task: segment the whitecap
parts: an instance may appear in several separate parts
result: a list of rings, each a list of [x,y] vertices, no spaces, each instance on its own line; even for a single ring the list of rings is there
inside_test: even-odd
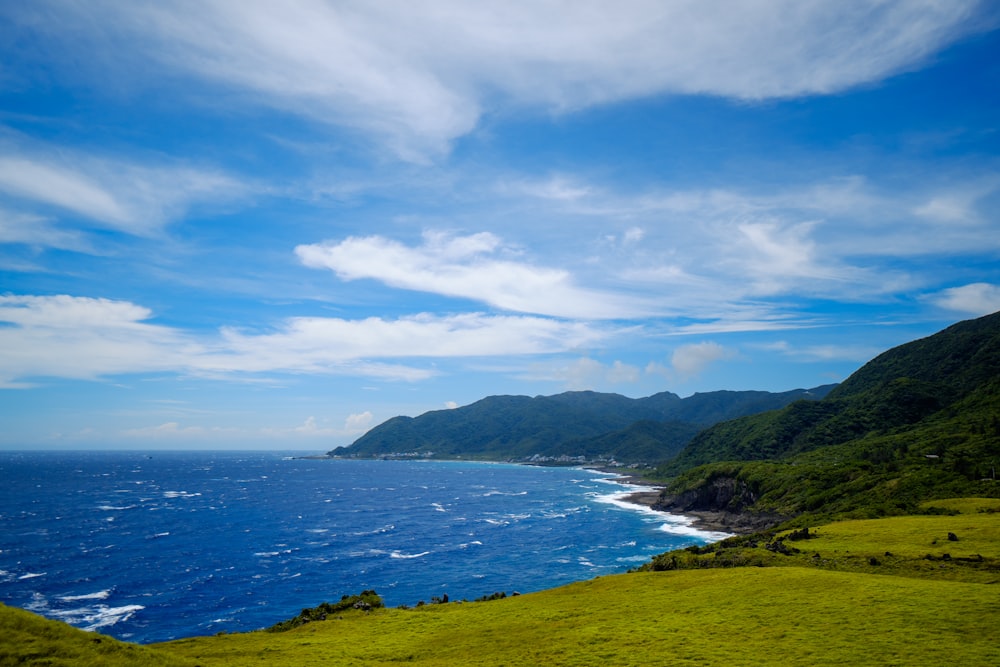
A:
[[[96,509],[104,511],[118,511],[132,509],[136,507],[135,505],[123,506],[105,505],[101,505]]]
[[[390,557],[394,559],[411,559],[420,558],[429,554],[431,552],[427,551],[415,554],[406,554],[395,550],[390,553]]]
[[[30,572],[20,576],[16,578],[19,580],[25,580],[44,576],[48,573],[30,573]]]
[[[445,512],[449,511],[445,508],[439,503],[432,503],[432,505],[435,509],[436,511],[441,512]]]
[[[615,560],[618,562],[625,563],[644,563],[649,561],[649,557],[642,555],[635,555],[637,556],[623,557],[619,557]]]
[[[163,496],[170,499],[175,498],[189,498],[201,496],[202,494],[198,492],[194,493],[190,493],[186,491],[164,491]]]
[[[354,536],[366,536],[370,535],[383,534],[391,531],[395,529],[395,525],[389,524],[375,530],[367,531],[356,532],[350,533]]]
[[[646,506],[630,502],[626,499],[634,493],[655,491],[656,487],[633,485],[627,485],[626,491],[610,494],[593,494],[594,501],[645,514],[650,521],[667,521],[657,529],[673,535],[694,537],[709,541],[717,541],[732,536],[729,533],[703,530],[693,527],[694,519],[687,516],[658,511]],[[621,486],[626,486],[615,482]]]
[[[49,611],[48,614],[73,625],[88,631],[92,631],[130,619],[135,613],[145,608],[141,605],[126,605],[118,607],[110,607],[106,605],[94,605],[96,606],[60,611]]]
[[[694,520],[689,517],[678,515],[669,515],[673,518],[667,523],[659,526],[658,530],[674,535],[696,537],[705,539],[712,542],[722,540],[732,536],[732,534],[719,531],[709,531],[696,528],[691,525]]]
[[[108,598],[111,594],[111,589],[106,589],[94,593],[78,595],[59,596],[58,599],[62,601],[70,602],[84,600],[103,600]]]

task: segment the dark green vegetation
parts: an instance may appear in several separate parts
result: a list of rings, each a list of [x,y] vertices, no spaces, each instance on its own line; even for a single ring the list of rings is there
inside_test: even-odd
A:
[[[336,456],[378,457],[382,456],[456,458],[487,460],[550,460],[564,457],[576,460],[658,463],[674,457],[702,428],[728,419],[783,407],[796,400],[816,400],[828,394],[833,385],[775,393],[759,391],[722,391],[698,394],[683,399],[668,391],[636,400],[619,395],[585,391],[546,396],[492,396],[456,409],[429,412],[414,418],[401,416],[389,420],[369,431],[348,447],[329,452]]]
[[[355,610],[370,611],[384,606],[382,599],[374,590],[367,590],[357,595],[344,595],[338,603],[323,603],[316,607],[303,609],[298,616],[278,623],[266,630],[269,632],[285,632],[310,622],[323,621],[335,614],[339,614],[349,610]]]
[[[660,476],[671,481],[658,506],[675,511],[708,511],[758,516],[771,525],[793,517],[797,525],[836,518],[862,518],[919,512],[919,504],[928,499],[964,496],[1000,496],[997,472],[1000,467],[1000,313],[954,325],[935,335],[890,350],[867,364],[820,401],[797,401],[780,410],[720,423],[698,434],[680,454],[657,471]]]

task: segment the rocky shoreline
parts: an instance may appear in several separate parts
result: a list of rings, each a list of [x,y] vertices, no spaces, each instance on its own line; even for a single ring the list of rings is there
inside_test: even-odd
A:
[[[616,475],[616,481],[623,484],[642,487],[642,490],[631,493],[622,499],[626,502],[642,506],[667,514],[686,517],[693,520],[691,526],[700,530],[738,534],[749,534],[770,528],[782,522],[786,517],[714,510],[693,510],[675,511],[663,505],[662,491],[666,488],[661,482],[647,479],[637,475],[624,474],[617,470],[606,468],[594,468],[600,471]]]

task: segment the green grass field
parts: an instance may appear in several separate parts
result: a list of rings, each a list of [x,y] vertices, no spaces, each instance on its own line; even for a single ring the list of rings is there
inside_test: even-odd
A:
[[[968,500],[934,501],[934,507],[967,513],[948,516],[920,516],[841,522],[815,528],[816,538],[784,542],[800,550],[787,555],[766,550],[762,544],[738,549],[763,553],[775,567],[719,567],[717,552],[676,552],[690,561],[690,569],[647,571],[604,577],[547,591],[487,602],[429,605],[413,609],[350,610],[282,633],[260,632],[195,638],[143,647],[124,644],[13,609],[0,607],[0,664],[95,665],[392,665],[741,665],[998,665],[1000,660],[996,631],[1000,626],[1000,513],[983,511],[995,506]],[[983,558],[959,562],[966,552]],[[950,549],[951,560],[940,559]],[[715,566],[698,566],[701,559]]]

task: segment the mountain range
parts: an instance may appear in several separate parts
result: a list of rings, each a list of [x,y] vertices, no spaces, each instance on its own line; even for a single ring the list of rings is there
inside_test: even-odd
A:
[[[350,445],[328,452],[333,457],[419,457],[550,461],[554,460],[637,462],[656,463],[675,457],[700,430],[722,421],[782,407],[799,400],[816,401],[826,396],[835,385],[776,393],[761,391],[716,391],[683,398],[669,391],[636,400],[617,394],[586,391],[568,392],[550,396],[490,396],[464,407],[427,412],[417,417],[397,416],[374,428]]]

